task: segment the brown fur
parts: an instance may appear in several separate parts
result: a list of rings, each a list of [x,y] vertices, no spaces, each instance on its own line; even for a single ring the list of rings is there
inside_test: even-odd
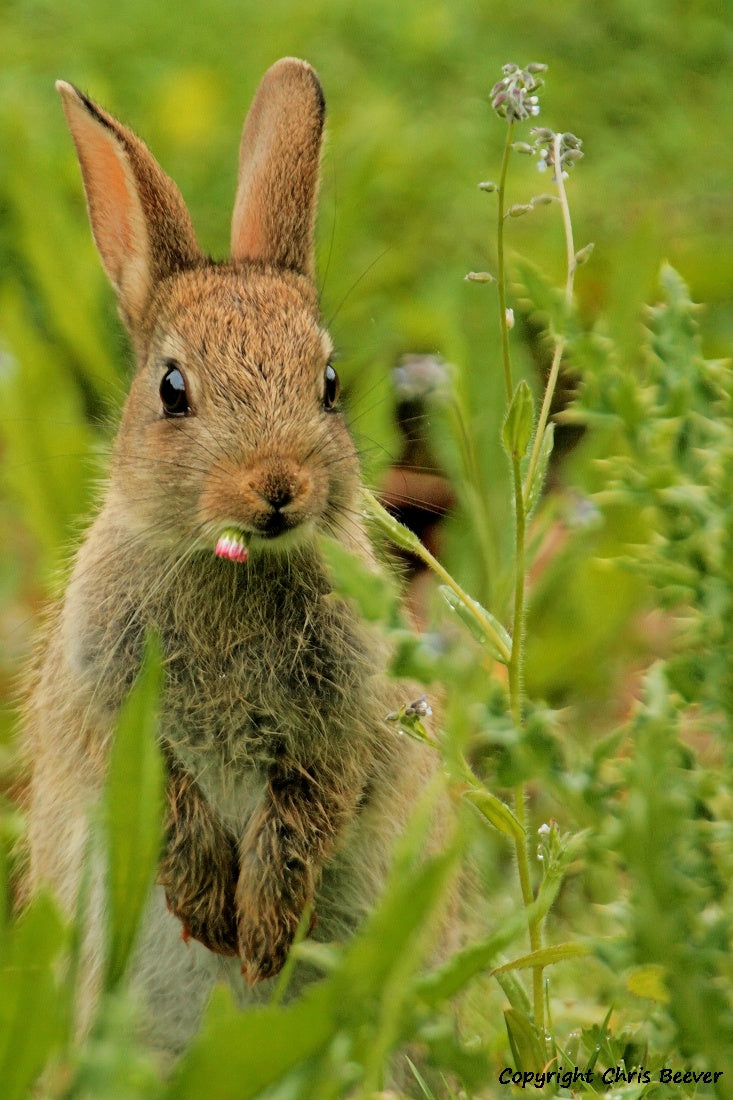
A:
[[[340,413],[323,407],[324,374],[331,346],[321,325],[313,280],[313,235],[323,114],[321,86],[309,65],[285,58],[265,75],[245,125],[232,235],[232,261],[216,265],[200,255],[181,196],[139,139],[67,84],[59,86],[82,168],[93,233],[137,352],[138,367],[125,405],[102,507],[80,550],[64,599],[52,618],[33,679],[25,724],[33,769],[30,829],[32,881],[50,883],[70,910],[76,898],[90,813],[100,796],[117,713],[138,671],[146,630],[159,632],[166,670],[160,737],[168,765],[166,843],[158,877],[170,912],[152,904],[137,964],[161,1043],[176,1049],[189,1036],[215,974],[203,946],[176,944],[176,926],[220,956],[234,955],[250,984],[272,976],[282,967],[303,916],[314,910],[322,939],[348,935],[372,905],[384,880],[392,844],[433,764],[419,745],[398,736],[384,718],[402,694],[383,673],[386,657],[382,640],[331,589],[315,535],[334,534],[377,569],[360,516],[358,459]],[[172,360],[185,375],[191,415],[172,419],[162,415],[160,383]],[[252,534],[247,565],[215,557],[216,537],[229,524]],[[101,913],[92,913],[87,952],[90,990],[99,966]]]

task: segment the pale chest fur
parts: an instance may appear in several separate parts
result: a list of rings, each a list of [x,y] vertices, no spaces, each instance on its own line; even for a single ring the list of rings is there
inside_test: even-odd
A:
[[[314,761],[372,753],[385,734],[384,717],[390,708],[389,687],[380,670],[385,660],[379,643],[355,617],[349,607],[328,592],[328,584],[316,560],[304,553],[266,555],[243,566],[204,554],[178,563],[161,582],[144,570],[125,572],[121,557],[118,576],[112,580],[117,599],[88,600],[88,586],[71,584],[63,617],[77,676],[86,684],[93,710],[113,717],[136,675],[146,631],[153,629],[160,637],[167,670],[162,709],[162,744],[191,772],[224,818],[240,812],[260,794],[268,765],[283,759]],[[95,563],[80,561],[82,574]]]

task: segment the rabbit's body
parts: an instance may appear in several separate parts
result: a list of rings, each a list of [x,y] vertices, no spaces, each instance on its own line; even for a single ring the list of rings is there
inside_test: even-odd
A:
[[[217,265],[200,255],[180,195],[136,137],[69,86],[60,87],[81,162],[94,235],[134,343],[138,363],[119,431],[102,507],[79,552],[64,599],[51,618],[33,679],[27,713],[28,744],[33,767],[29,826],[32,882],[51,884],[68,910],[75,908],[91,817],[101,795],[118,712],[138,672],[147,632],[159,635],[165,670],[160,737],[167,768],[166,844],[134,967],[150,1011],[148,1033],[169,1050],[179,1049],[195,1028],[211,984],[225,971],[240,990],[278,974],[303,916],[313,909],[319,938],[342,938],[356,928],[383,885],[392,845],[433,765],[430,756],[384,721],[401,694],[385,674],[385,646],[348,603],[332,594],[317,535],[336,536],[373,568],[377,568],[359,513],[359,462],[337,406],[330,342],[320,323],[313,274],[313,224],[323,109],[320,87],[310,67],[288,58],[266,74],[245,125],[232,236],[233,260]],[[103,898],[101,866],[94,881],[85,966],[90,1002],[99,979]]]

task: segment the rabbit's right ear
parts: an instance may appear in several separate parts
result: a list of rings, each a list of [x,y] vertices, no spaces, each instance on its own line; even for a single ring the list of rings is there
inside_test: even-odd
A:
[[[238,186],[232,223],[231,254],[234,260],[260,261],[301,273],[313,278],[315,273],[314,236],[322,135],[325,116],[325,102],[318,77],[310,65],[296,58],[284,58],[272,66],[263,77],[245,121],[240,148]]]
[[[60,94],[81,167],[92,231],[104,267],[116,291],[124,320],[132,332],[140,326],[152,293],[160,280],[197,262],[200,254],[188,212],[176,185],[162,170],[142,141],[70,84],[60,81],[55,85]]]

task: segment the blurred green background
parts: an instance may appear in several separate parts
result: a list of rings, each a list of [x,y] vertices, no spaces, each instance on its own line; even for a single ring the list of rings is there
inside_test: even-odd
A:
[[[168,4],[136,0],[90,6],[87,0],[4,2],[0,8],[0,448],[2,475],[0,506],[0,696],[5,700],[36,611],[87,514],[131,359],[88,229],[79,172],[53,83],[59,77],[73,81],[140,133],[184,193],[203,247],[217,257],[226,254],[240,127],[257,82],[270,63],[287,53],[309,58],[321,75],[328,103],[328,139],[324,158],[319,248],[323,308],[341,355],[339,366],[369,477],[374,480],[398,450],[389,371],[404,352],[436,352],[460,366],[490,494],[498,561],[502,561],[509,532],[505,467],[496,442],[503,405],[492,288],[463,282],[466,271],[494,267],[494,198],[478,191],[476,183],[497,174],[505,129],[488,107],[488,92],[506,61],[548,63],[540,123],[582,136],[586,156],[568,183],[578,247],[595,240],[595,255],[576,283],[586,320],[602,316],[621,353],[638,345],[640,302],[652,299],[661,258],[680,269],[696,300],[705,301],[705,351],[719,355],[733,336],[733,250],[726,246],[733,218],[733,152],[726,123],[733,116],[729,67],[733,52],[733,17],[726,3],[622,0],[517,0],[512,4],[473,0],[312,0],[308,3],[192,0]],[[544,208],[509,226],[509,249],[536,261],[553,281],[563,282],[564,249],[557,211]],[[473,538],[460,512],[446,546],[451,566],[478,594],[492,602],[475,571]],[[521,202],[543,188],[531,162],[517,157],[510,175],[511,200]],[[520,327],[515,334],[519,366],[532,376],[538,351]]]

